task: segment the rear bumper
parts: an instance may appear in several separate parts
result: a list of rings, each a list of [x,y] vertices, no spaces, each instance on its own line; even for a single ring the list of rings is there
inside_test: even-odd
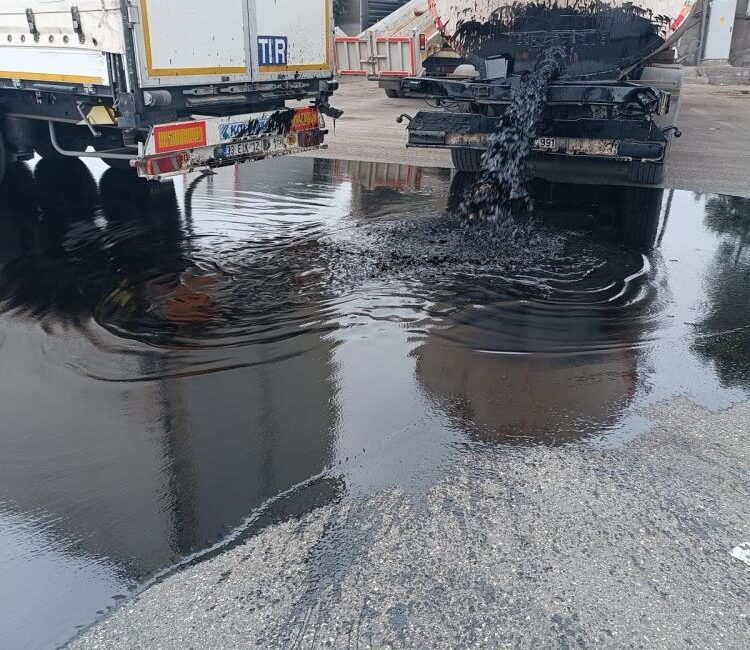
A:
[[[324,146],[326,132],[323,117],[318,109],[312,106],[300,109],[284,109],[276,111],[171,123],[153,127],[133,164],[141,177],[153,180],[158,180],[195,171],[205,170],[240,163],[319,149]]]
[[[555,119],[547,120],[540,126],[534,151],[542,155],[566,158],[575,157],[599,158],[626,162],[630,161],[659,162],[664,160],[667,149],[667,139],[653,121],[638,119],[592,119],[571,120]],[[408,127],[408,147],[455,149],[463,148],[484,149],[490,136],[500,123],[500,118],[490,118],[476,114],[426,111],[417,114]]]

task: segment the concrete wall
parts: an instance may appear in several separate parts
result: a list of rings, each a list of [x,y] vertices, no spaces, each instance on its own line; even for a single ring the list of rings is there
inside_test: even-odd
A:
[[[730,63],[736,66],[750,66],[750,27],[749,0],[737,0],[737,6],[731,44]],[[700,26],[697,26],[682,37],[679,42],[678,49],[682,62],[688,65],[692,65],[696,62],[699,48]]]
[[[749,0],[738,0],[730,57],[730,61],[733,65],[740,66],[750,66],[750,4]]]
[[[700,27],[699,26],[690,30],[679,39],[677,46],[678,53],[681,62],[685,65],[695,65],[699,57],[698,51],[700,43],[699,44]]]

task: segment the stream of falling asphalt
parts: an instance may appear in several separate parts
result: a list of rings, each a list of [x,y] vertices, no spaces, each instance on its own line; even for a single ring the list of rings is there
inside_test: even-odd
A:
[[[478,221],[492,223],[506,229],[519,221],[515,218],[520,214],[530,214],[532,207],[527,187],[530,177],[527,163],[546,103],[549,87],[563,70],[564,54],[559,48],[550,48],[540,54],[532,72],[521,79],[520,83],[514,88],[511,100],[496,129],[489,137],[487,148],[482,157],[481,172],[477,181],[468,189],[459,211],[460,216],[468,222]]]

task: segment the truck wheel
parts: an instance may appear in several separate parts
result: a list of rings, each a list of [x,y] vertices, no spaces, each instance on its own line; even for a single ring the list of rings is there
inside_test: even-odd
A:
[[[473,173],[462,172],[458,171],[453,177],[450,188],[447,208],[449,212],[457,212],[465,200],[467,191],[477,180],[477,175]]]
[[[622,242],[629,247],[644,253],[650,252],[655,246],[659,229],[664,190],[660,188],[630,188],[625,191],[619,230]]]
[[[665,168],[664,163],[644,162],[632,161],[628,170],[628,177],[631,182],[653,185],[657,185],[663,182],[665,174]]]
[[[120,150],[116,153],[125,153],[127,150],[124,144],[122,134],[118,131],[111,129],[102,129],[104,137],[101,137],[94,140],[92,145],[95,150],[100,153],[105,151]],[[130,160],[114,158],[100,158],[101,161],[110,168],[120,170],[134,171],[130,164]]]
[[[481,171],[482,157],[482,151],[474,149],[462,148],[460,149],[452,149],[451,152],[453,165],[458,171],[462,172],[477,173]]]
[[[401,93],[397,90],[393,89],[385,89],[385,93],[388,98],[393,99],[398,99],[402,98],[402,97]]]
[[[55,149],[47,136],[47,139],[39,139],[34,144],[34,149],[38,155],[44,159],[51,160],[61,160],[66,158]],[[60,144],[65,147],[65,142]]]
[[[34,149],[42,158],[52,160],[63,160],[73,157],[60,154],[52,145],[47,122],[43,122],[39,125],[33,146]],[[67,151],[77,151],[84,152],[89,144],[81,135],[79,129],[82,127],[69,127],[65,125],[61,126],[57,126],[57,139],[61,147]]]

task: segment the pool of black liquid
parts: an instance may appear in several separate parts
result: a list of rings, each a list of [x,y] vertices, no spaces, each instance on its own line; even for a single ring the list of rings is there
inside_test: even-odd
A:
[[[465,227],[452,211],[472,179],[443,170],[291,157],[161,184],[147,184],[126,173],[67,161],[13,166],[0,194],[0,648],[55,648],[164,571],[262,524],[270,505],[286,498],[300,512],[328,500],[392,485],[421,490],[469,447],[473,449],[547,445],[621,446],[650,428],[643,408],[680,394],[714,410],[747,398],[750,387],[750,200],[647,188],[532,182],[533,223]]]

